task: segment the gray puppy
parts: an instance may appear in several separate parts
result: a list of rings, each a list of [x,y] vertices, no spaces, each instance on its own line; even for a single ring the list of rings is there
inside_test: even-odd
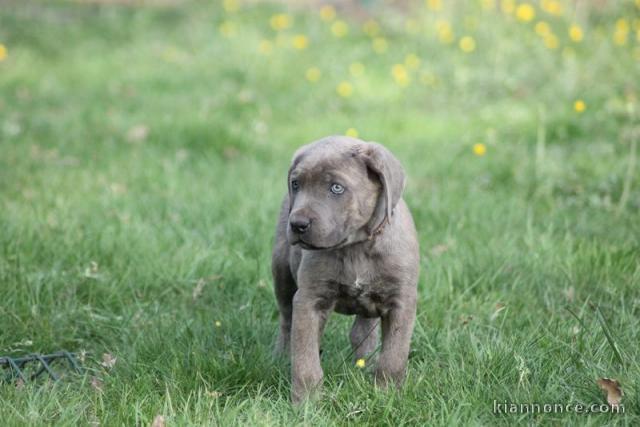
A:
[[[277,301],[280,313],[280,328],[275,353],[286,353],[290,346],[292,369],[292,400],[298,403],[320,387],[323,375],[319,355],[320,341],[328,314],[332,311],[356,316],[350,334],[350,340],[356,359],[364,357],[374,351],[377,344],[377,323],[381,318],[382,346],[375,373],[377,383],[384,385],[390,382],[400,385],[404,378],[416,312],[417,284],[419,273],[419,248],[413,219],[402,197],[405,180],[404,170],[398,160],[382,145],[342,136],[331,136],[304,146],[295,153],[288,175],[288,193],[283,202],[277,228],[272,258],[272,270]]]

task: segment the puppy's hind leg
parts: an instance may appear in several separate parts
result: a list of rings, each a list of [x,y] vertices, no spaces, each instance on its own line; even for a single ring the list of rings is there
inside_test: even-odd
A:
[[[364,358],[371,354],[375,351],[378,341],[379,318],[368,318],[360,316],[356,316],[350,333],[350,340],[355,360]]]

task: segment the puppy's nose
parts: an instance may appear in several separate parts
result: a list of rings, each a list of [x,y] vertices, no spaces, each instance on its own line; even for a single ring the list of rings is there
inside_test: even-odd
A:
[[[290,226],[293,232],[297,234],[301,234],[305,233],[309,229],[311,225],[311,221],[309,219],[305,218],[292,218],[290,221]]]

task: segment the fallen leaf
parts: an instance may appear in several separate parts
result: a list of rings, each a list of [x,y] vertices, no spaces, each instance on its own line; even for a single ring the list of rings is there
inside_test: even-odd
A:
[[[460,321],[463,326],[465,326],[473,320],[473,316],[471,315],[466,315],[468,316],[461,315],[460,317]]]
[[[449,250],[449,245],[445,244],[438,244],[431,248],[430,252],[433,256],[437,257],[441,255]]]
[[[115,365],[117,361],[117,357],[114,357],[112,354],[108,353],[104,353],[102,356],[102,360],[101,365],[106,368],[111,368]]]
[[[192,300],[195,301],[202,295],[203,290],[206,283],[204,279],[200,278],[197,282],[192,292]]]
[[[165,427],[166,423],[165,422],[165,417],[162,415],[157,415],[154,419],[151,425],[151,427]]]
[[[90,384],[93,389],[99,392],[102,392],[103,388],[103,384],[102,380],[97,377],[93,376],[91,379]]]
[[[89,267],[85,268],[84,276],[88,278],[95,278],[98,276],[98,272],[99,268],[98,263],[94,261],[91,261]]]
[[[221,392],[217,391],[211,391],[207,390],[206,392],[205,390],[205,395],[210,398],[215,399],[219,398],[221,396]]]
[[[574,302],[575,298],[575,288],[572,286],[571,286],[564,291],[566,299],[570,303]]]
[[[147,138],[149,130],[147,126],[142,124],[139,124],[129,129],[127,133],[127,137],[128,141],[134,143],[143,141]]]
[[[15,385],[16,387],[16,389],[23,389],[25,387],[25,383],[23,379],[22,378],[18,378]]]
[[[597,382],[601,389],[607,393],[607,401],[612,408],[618,408],[623,395],[624,394],[622,390],[618,381],[614,379],[606,378],[601,378],[597,380]]]
[[[504,304],[500,303],[496,303],[495,305],[495,309],[493,313],[490,317],[490,321],[494,321],[505,308],[506,308]]]
[[[231,160],[236,158],[239,156],[240,152],[236,147],[232,146],[226,146],[223,150],[223,157],[228,160]]]

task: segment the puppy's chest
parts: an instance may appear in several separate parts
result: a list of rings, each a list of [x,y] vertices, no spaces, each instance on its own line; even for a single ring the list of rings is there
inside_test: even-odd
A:
[[[388,310],[394,293],[392,284],[386,282],[379,273],[375,265],[369,262],[342,260],[347,262],[340,263],[340,268],[336,268],[334,276],[329,284],[331,288],[335,303],[335,311],[344,314],[355,314],[367,317],[379,317],[384,315]]]

